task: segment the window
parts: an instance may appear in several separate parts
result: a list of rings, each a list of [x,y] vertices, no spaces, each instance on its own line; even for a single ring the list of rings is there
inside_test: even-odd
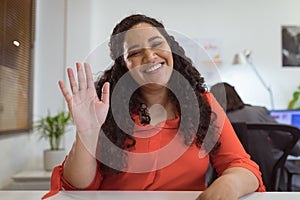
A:
[[[0,0],[0,134],[26,131],[30,129],[32,125],[32,85],[33,57],[34,22],[35,4],[35,0]]]

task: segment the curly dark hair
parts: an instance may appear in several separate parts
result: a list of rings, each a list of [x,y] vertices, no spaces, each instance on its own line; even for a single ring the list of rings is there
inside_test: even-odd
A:
[[[214,134],[217,127],[212,124],[216,118],[216,114],[212,112],[211,108],[207,100],[203,94],[207,92],[204,86],[204,79],[192,64],[192,61],[185,54],[184,50],[173,37],[167,33],[162,23],[152,18],[140,14],[136,14],[124,18],[120,23],[116,25],[112,32],[109,44],[111,53],[111,57],[114,61],[113,65],[105,71],[103,75],[99,77],[96,83],[97,96],[100,98],[102,93],[102,87],[105,82],[110,82],[110,95],[113,92],[117,83],[124,74],[128,71],[123,56],[123,50],[124,34],[119,33],[123,33],[139,23],[146,23],[151,25],[157,29],[167,41],[171,49],[174,62],[174,69],[182,75],[189,83],[193,90],[197,99],[197,104],[190,100],[191,95],[178,80],[178,76],[173,72],[169,81],[168,85],[173,88],[177,88],[180,93],[175,95],[169,89],[169,96],[179,112],[180,118],[180,131],[184,136],[186,146],[195,143],[199,148],[203,143],[206,149],[212,149],[214,153],[220,145],[220,142],[215,140]],[[113,118],[112,105],[110,107],[107,118],[102,127],[105,136],[113,143],[121,149],[125,149],[133,147],[136,141],[132,135],[134,123],[132,118],[127,119],[124,112],[120,111]],[[129,110],[126,110],[130,115],[135,114],[140,115],[140,121],[145,124],[149,123],[151,119],[147,112],[145,112],[145,105],[136,82],[132,78],[117,88],[119,89],[117,105],[125,107],[129,104]],[[103,143],[101,137],[99,137],[98,153],[100,160],[113,165],[120,169],[126,168],[125,151],[120,152],[110,148],[108,144]],[[111,168],[102,162],[99,168],[104,172],[118,172],[118,170]],[[125,101],[129,86],[137,88],[128,102]],[[185,98],[186,105],[180,105],[177,96]],[[205,135],[209,136],[208,142],[204,142]],[[186,112],[181,112],[183,108]]]

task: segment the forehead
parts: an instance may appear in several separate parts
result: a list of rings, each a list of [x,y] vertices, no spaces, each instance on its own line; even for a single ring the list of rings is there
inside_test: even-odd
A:
[[[153,27],[152,25],[145,23],[141,23],[134,26],[125,33],[125,39],[124,43],[125,43],[128,45],[138,44],[142,43],[147,42],[148,39],[157,36],[161,36],[162,39],[163,37],[156,27]]]

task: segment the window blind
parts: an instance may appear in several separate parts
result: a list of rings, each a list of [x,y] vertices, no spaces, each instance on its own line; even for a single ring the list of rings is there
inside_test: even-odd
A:
[[[0,134],[15,132],[23,132],[30,129],[32,125],[32,91],[33,53],[35,6],[34,0],[0,0]]]

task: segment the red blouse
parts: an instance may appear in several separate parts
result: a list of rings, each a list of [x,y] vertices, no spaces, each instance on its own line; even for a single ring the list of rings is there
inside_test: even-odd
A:
[[[259,181],[259,186],[257,190],[261,192],[265,191],[258,165],[250,159],[250,157],[245,151],[238,139],[228,119],[223,110],[212,95],[208,92],[205,96],[207,97],[213,110],[217,115],[216,126],[217,124],[216,134],[219,138],[221,145],[217,152],[211,155],[206,153],[198,148],[194,143],[189,146],[184,145],[182,134],[178,134],[179,116],[175,119],[165,121],[155,126],[148,125],[142,127],[137,116],[133,116],[136,123],[133,136],[135,136],[136,144],[134,148],[128,149],[130,155],[128,155],[128,172],[123,172],[119,174],[103,178],[101,171],[97,170],[94,180],[88,187],[80,190],[178,190],[189,190],[202,191],[206,189],[205,175],[210,161],[220,176],[227,169],[233,167],[243,167],[248,169],[256,176]],[[66,190],[78,190],[65,180],[62,173],[63,165],[58,166],[53,169],[51,180],[51,190],[42,198],[46,198],[55,194],[63,188]],[[145,157],[141,156],[143,153]]]

